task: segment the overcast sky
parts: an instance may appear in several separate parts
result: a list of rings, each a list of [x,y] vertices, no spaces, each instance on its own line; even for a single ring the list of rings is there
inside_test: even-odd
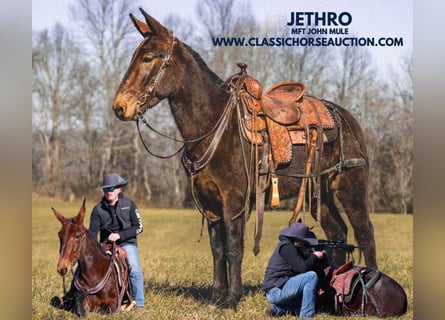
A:
[[[413,0],[373,0],[369,1],[345,0],[313,0],[309,1],[287,0],[251,0],[253,11],[258,20],[267,23],[279,17],[288,21],[291,12],[299,11],[304,12],[319,12],[332,11],[337,13],[348,12],[352,15],[352,22],[349,28],[350,32],[357,36],[370,37],[403,37],[404,44],[403,48],[389,47],[370,48],[374,57],[382,63],[391,64],[407,52],[412,52],[413,40]],[[68,28],[72,26],[68,17],[68,6],[76,0],[32,0],[32,8],[33,30],[40,30],[52,27],[57,21]],[[195,7],[198,0],[147,0],[144,9],[161,22],[168,14],[174,14],[184,18],[200,19],[195,14]],[[140,12],[134,12],[136,16]]]

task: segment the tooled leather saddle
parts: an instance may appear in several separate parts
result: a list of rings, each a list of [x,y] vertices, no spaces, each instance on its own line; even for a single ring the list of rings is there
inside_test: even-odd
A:
[[[333,115],[322,101],[310,96],[305,95],[306,91],[306,85],[300,82],[280,82],[274,85],[264,92],[261,82],[246,73],[247,64],[238,62],[241,71],[227,80],[232,88],[236,88],[238,100],[241,106],[242,130],[245,138],[252,143],[260,145],[264,144],[264,131],[267,130],[275,169],[281,164],[289,163],[292,158],[292,144],[310,144],[310,128],[316,128],[319,132],[320,143],[332,142],[337,136],[337,132]]]

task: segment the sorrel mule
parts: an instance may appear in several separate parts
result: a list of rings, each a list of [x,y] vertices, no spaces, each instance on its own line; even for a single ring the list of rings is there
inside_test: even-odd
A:
[[[57,266],[58,273],[64,277],[68,275],[76,263],[78,264],[70,289],[62,298],[56,296],[52,298],[51,305],[74,313],[81,317],[85,317],[87,312],[92,311],[108,314],[123,310],[128,310],[134,305],[132,297],[128,273],[128,268],[125,258],[125,251],[121,248],[117,249],[117,245],[111,245],[112,252],[108,251],[90,236],[83,223],[85,212],[85,198],[77,216],[70,218],[66,218],[52,207],[54,214],[61,223],[62,227],[58,234],[60,242],[60,254]]]
[[[233,96],[223,81],[211,70],[194,50],[173,36],[172,32],[141,9],[145,22],[139,20],[130,14],[131,20],[143,38],[135,52],[113,102],[113,109],[119,120],[147,122],[143,113],[164,99],[168,100],[175,122],[185,142],[183,161],[190,177],[192,190],[199,208],[207,222],[213,259],[213,291],[211,302],[220,306],[236,308],[243,293],[241,270],[244,247],[245,224],[253,206],[251,199],[255,198],[255,184],[250,173],[257,165],[246,168],[253,153],[248,142],[240,135],[239,123],[232,104]],[[327,238],[346,241],[347,228],[334,201],[334,194],[342,204],[351,223],[358,245],[363,248],[366,266],[377,268],[373,227],[367,211],[367,187],[368,165],[349,167],[340,165],[337,169],[321,177],[320,204],[320,224]],[[357,121],[343,108],[330,103],[331,109],[337,114],[338,126],[342,131],[342,138],[324,145],[320,168],[334,168],[341,158],[348,159],[360,157],[367,163],[366,149],[363,134]],[[292,150],[293,157],[291,162],[277,169],[276,173],[280,175],[279,194],[282,199],[296,197],[302,180],[295,177],[295,173],[304,172],[306,161],[306,150],[304,145],[293,145]],[[336,259],[337,264],[345,263],[345,256]],[[264,146],[259,146],[258,153],[262,153]],[[317,207],[315,201],[311,208]]]

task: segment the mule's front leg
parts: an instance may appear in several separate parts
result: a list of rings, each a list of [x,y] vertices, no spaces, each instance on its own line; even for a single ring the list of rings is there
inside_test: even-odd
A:
[[[234,221],[226,221],[227,243],[227,249],[226,251],[228,263],[229,277],[229,287],[227,303],[229,308],[236,308],[243,294],[242,278],[241,278],[243,254],[244,250],[244,224],[245,226],[244,216],[241,216]]]
[[[211,303],[221,307],[225,307],[226,303],[228,286],[227,271],[227,263],[225,253],[224,244],[226,236],[222,220],[217,222],[208,222],[208,229],[210,242],[213,258],[213,290],[211,299]]]
[[[86,295],[81,292],[76,290],[75,292],[74,290],[74,302],[73,309],[72,311],[78,316],[82,318],[85,318],[87,313],[87,311],[85,307],[86,301]]]

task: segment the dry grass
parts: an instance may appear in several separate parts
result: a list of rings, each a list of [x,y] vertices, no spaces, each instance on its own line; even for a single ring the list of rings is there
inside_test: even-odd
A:
[[[276,211],[266,213],[260,254],[255,257],[252,252],[253,242],[253,221],[249,221],[246,236],[246,245],[243,266],[244,295],[237,311],[218,309],[207,303],[211,293],[212,275],[212,261],[207,232],[205,231],[202,240],[198,243],[202,219],[196,210],[163,210],[147,208],[141,208],[142,217],[144,222],[144,231],[139,238],[140,253],[145,279],[146,307],[142,313],[130,312],[107,316],[90,313],[88,319],[266,319],[264,311],[267,305],[261,287],[264,271],[270,255],[275,247],[279,230],[286,225],[291,213]],[[62,280],[55,270],[58,257],[58,243],[57,232],[60,226],[49,207],[53,206],[66,216],[76,215],[81,204],[38,199],[32,202],[32,319],[77,319],[75,315],[50,307],[49,302],[52,296],[62,294]],[[413,319],[413,219],[412,215],[374,214],[372,218],[375,230],[379,268],[400,283],[407,293],[409,305],[407,314],[398,319]],[[348,319],[322,314],[318,314],[315,319]],[[91,210],[93,203],[87,203],[87,211]],[[313,225],[312,220],[306,218],[305,223]],[[319,237],[323,239],[323,234],[316,230]],[[295,319],[292,317],[284,317],[281,319]],[[353,243],[352,234],[349,242]],[[350,319],[361,319],[359,316]]]

